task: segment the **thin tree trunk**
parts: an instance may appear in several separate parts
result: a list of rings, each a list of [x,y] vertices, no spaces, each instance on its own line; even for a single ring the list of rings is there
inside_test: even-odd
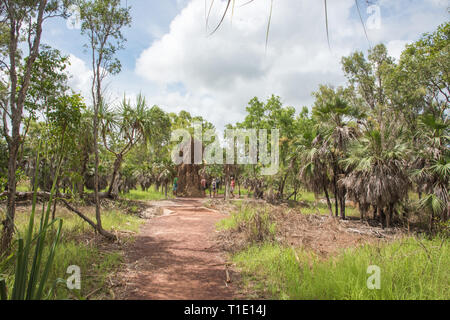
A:
[[[379,206],[378,207],[379,217],[381,220],[383,230],[385,227],[386,222],[386,218],[384,210]]]
[[[335,216],[338,217],[339,215],[339,200],[337,187],[336,182],[334,186],[335,188],[334,192],[335,204]]]
[[[117,176],[121,166],[122,162],[123,159],[122,154],[116,154],[116,158],[114,162],[113,171],[113,173],[108,191],[108,196],[114,199],[117,198],[118,194]]]
[[[9,150],[8,173],[8,185],[7,183],[8,190],[6,219],[2,222],[3,226],[3,230],[1,242],[1,252],[3,253],[8,252],[12,239],[14,232],[15,207],[16,205],[16,173],[17,165],[16,161],[18,152],[18,143],[11,143]]]
[[[238,185],[239,198],[241,198],[241,190],[240,181],[239,180],[237,181]]]
[[[165,197],[167,200],[168,196],[168,184],[166,181],[165,186]]]
[[[328,209],[329,209],[329,214],[331,218],[333,216],[332,205],[330,200],[328,191],[326,187],[324,185],[324,192],[326,197]],[[296,194],[296,191],[295,192]]]
[[[360,213],[360,219],[362,222],[365,218],[365,208],[366,207],[362,206],[361,205],[358,201],[358,206]]]
[[[346,193],[344,189],[341,193],[340,201],[341,209],[340,215],[341,219],[345,220],[346,218]]]
[[[100,65],[100,61],[97,65],[96,75],[94,73],[93,92],[96,88],[96,94],[93,94],[94,98],[94,117],[93,121],[94,145],[95,162],[94,169],[94,196],[96,211],[96,215],[97,229],[100,234],[106,238],[110,240],[115,240],[116,236],[110,233],[103,229],[101,218],[101,212],[99,194],[99,161],[98,138],[98,120],[99,106],[103,103],[101,94]]]
[[[2,222],[3,226],[3,231],[0,246],[1,253],[8,252],[10,247],[14,231],[16,184],[16,174],[18,153],[21,142],[21,138],[20,129],[25,101],[31,78],[32,67],[39,53],[39,48],[41,39],[43,18],[45,9],[47,4],[47,0],[40,0],[35,23],[34,38],[30,35],[29,39],[30,47],[30,53],[24,67],[23,77],[20,82],[20,90],[18,87],[17,62],[18,44],[20,35],[20,24],[17,20],[15,9],[12,3],[8,3],[8,11],[6,14],[5,24],[10,26],[9,31],[8,53],[10,64],[9,68],[10,88],[9,98],[11,117],[12,132],[11,137],[7,136],[7,129],[3,127],[8,145],[9,156],[8,163],[8,194],[6,215],[6,219]],[[4,115],[4,122],[6,127],[6,115]]]

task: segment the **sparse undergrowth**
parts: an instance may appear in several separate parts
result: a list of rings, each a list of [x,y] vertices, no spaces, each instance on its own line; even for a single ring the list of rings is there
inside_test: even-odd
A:
[[[166,198],[164,192],[159,191],[153,186],[151,186],[147,191],[143,190],[139,187],[135,190],[131,190],[127,193],[124,193],[120,195],[125,199],[132,200],[143,200],[152,201],[169,199],[173,198],[173,194],[169,191]]]
[[[91,227],[74,214],[63,208],[57,207],[56,216],[63,219],[63,225],[60,242],[55,256],[53,265],[50,271],[48,286],[56,284],[57,279],[65,280],[71,275],[66,273],[69,266],[74,265],[79,266],[81,271],[81,290],[68,290],[62,281],[57,287],[55,295],[48,298],[57,299],[112,299],[114,295],[111,290],[113,286],[113,274],[120,268],[123,261],[123,253],[124,245],[133,240],[132,235],[138,231],[143,219],[131,214],[126,214],[116,209],[110,209],[102,211],[102,220],[104,228],[118,235],[120,239],[119,243],[111,243],[104,240],[102,236],[95,234]],[[18,232],[24,232],[29,217],[30,207],[18,207],[16,224]],[[6,280],[9,290],[14,277],[14,258],[6,263],[0,263],[0,271]],[[95,211],[93,207],[86,207],[82,209],[88,217],[94,219]],[[136,210],[131,207],[129,211]],[[41,215],[37,215],[38,220]]]
[[[448,276],[450,261],[448,236],[442,235],[431,240],[419,239],[409,236],[401,229],[383,230],[358,221],[345,221],[312,214],[303,208],[299,210],[259,203],[236,202],[230,216],[218,223],[217,227],[220,232],[218,238],[225,249],[230,252],[232,261],[242,273],[242,287],[245,295],[251,298],[286,299],[450,299],[450,284]],[[369,290],[367,286],[368,267],[374,265],[381,268],[381,290]],[[259,221],[260,232],[255,234],[255,221]]]
[[[431,299],[449,300],[450,296],[449,269],[450,262],[449,247],[449,242],[438,238],[431,240],[417,240],[412,237],[387,244],[369,245],[354,249],[349,249],[334,257],[324,260],[320,259],[313,252],[300,249],[291,249],[278,244],[272,244],[254,245],[243,251],[233,256],[233,261],[243,271],[244,283],[248,286],[253,286],[253,290],[260,295],[275,299],[349,299],[353,300],[380,299],[386,300]],[[367,281],[370,275],[367,271],[368,267],[374,265],[380,267],[381,273],[381,284],[380,289],[370,290],[367,286]]]

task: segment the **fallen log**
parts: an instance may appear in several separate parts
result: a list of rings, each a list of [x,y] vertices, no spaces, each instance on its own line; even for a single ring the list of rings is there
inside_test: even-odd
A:
[[[33,200],[34,192],[16,192],[16,201],[31,201]],[[36,195],[38,199],[43,199],[48,201],[50,197],[50,193],[49,192],[37,191]],[[59,198],[70,199],[70,196],[66,194],[58,194],[56,197],[54,194],[54,198]],[[5,198],[8,196],[8,192],[6,191],[0,194],[0,198]]]
[[[34,192],[16,192],[16,202],[33,201]],[[42,199],[48,201],[50,197],[50,192],[39,191],[36,193],[37,199]],[[69,200],[73,197],[68,194],[63,194],[59,193],[56,195],[54,195],[54,199],[64,199]],[[114,196],[110,196],[107,192],[99,193],[99,200],[107,199],[111,199],[115,200]],[[83,199],[90,202],[95,202],[94,194],[85,194]],[[5,192],[0,193],[0,201],[7,198],[9,192],[5,191]]]

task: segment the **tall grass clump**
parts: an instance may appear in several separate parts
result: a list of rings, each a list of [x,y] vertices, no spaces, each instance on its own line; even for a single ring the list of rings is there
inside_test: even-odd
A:
[[[413,238],[408,238],[388,244],[368,245],[354,249],[349,249],[334,257],[324,260],[320,259],[316,256],[303,250],[288,248],[275,244],[254,245],[247,250],[235,255],[233,259],[243,271],[247,278],[256,282],[256,287],[268,294],[274,299],[315,300],[325,299],[362,300],[450,300],[450,285],[449,272],[450,260],[448,239],[436,238],[432,240],[421,240]],[[371,275],[368,271],[368,266],[379,266],[381,271],[381,289],[370,290],[367,285],[367,280]]]
[[[16,251],[4,258],[0,265],[0,274],[3,274],[3,270],[11,259],[15,259],[15,274],[11,286],[13,290],[8,290],[6,279],[0,278],[0,300],[41,300],[52,295],[55,285],[46,293],[47,284],[52,265],[54,260],[60,238],[63,222],[60,218],[50,221],[50,214],[56,187],[56,183],[60,168],[59,166],[56,173],[49,197],[46,210],[43,209],[40,221],[39,228],[35,231],[35,218],[38,186],[37,182],[38,168],[35,169],[35,178],[34,191],[32,203],[32,209],[27,228],[24,234],[19,233],[17,240],[15,241]],[[49,231],[53,231],[55,227],[56,230],[53,234],[53,239],[46,240]],[[39,163],[39,150],[36,163]]]
[[[248,242],[260,242],[273,240],[276,233],[276,223],[270,213],[268,208],[259,208],[248,205],[241,205],[236,212],[233,212],[230,217],[222,220],[216,225],[219,230],[234,230],[240,232],[245,232]]]

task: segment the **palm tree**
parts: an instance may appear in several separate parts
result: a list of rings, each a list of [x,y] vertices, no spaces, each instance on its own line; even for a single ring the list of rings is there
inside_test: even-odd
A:
[[[450,153],[448,148],[450,138],[448,130],[449,126],[448,117],[443,120],[430,113],[420,117],[419,126],[419,133],[416,140],[420,143],[417,149],[417,156],[413,164],[415,167],[412,176],[415,181],[427,194],[424,198],[420,200],[420,206],[430,212],[430,233],[433,229],[433,223],[434,217],[440,216],[443,221],[447,221],[449,208],[448,189],[450,178]]]
[[[320,136],[317,136],[312,142],[304,141],[302,145],[297,149],[297,153],[300,155],[301,163],[304,163],[299,172],[299,178],[307,188],[316,194],[324,193],[326,198],[330,216],[333,216],[333,212],[328,190],[331,184],[329,162],[330,164],[330,152],[320,140]]]
[[[320,142],[322,144],[321,149],[326,151],[328,155],[326,159],[332,172],[332,184],[335,196],[335,204],[336,216],[338,216],[339,206],[341,219],[345,219],[345,213],[346,205],[345,201],[346,195],[346,189],[344,185],[339,185],[338,180],[346,173],[340,162],[344,157],[349,143],[357,137],[357,131],[355,127],[349,125],[347,119],[353,116],[354,111],[350,106],[345,97],[346,93],[343,88],[339,88],[335,89],[327,86],[321,86],[318,91],[313,94],[316,99],[313,111],[313,115],[317,121],[317,126],[318,134],[316,143]]]
[[[231,11],[231,15],[233,16],[236,4],[236,0],[227,0],[225,8],[221,17],[218,24],[214,28],[211,34],[215,33],[219,29],[228,13]],[[328,45],[330,47],[329,29],[328,14],[328,7],[327,0],[323,0],[324,8],[325,24],[325,28]],[[209,5],[205,0],[205,9],[206,27],[208,30],[210,15],[215,2],[214,0],[210,0]],[[270,1],[270,9],[268,15],[268,20],[266,34],[266,49],[268,42],[272,16],[273,4],[273,0],[267,0]],[[370,46],[370,42],[368,37],[366,28],[364,22],[362,18],[359,1],[355,0],[355,4],[361,23],[365,36]],[[247,0],[240,6],[244,6],[251,3],[256,0]],[[366,5],[371,5],[371,0],[365,0]]]
[[[339,181],[349,192],[350,198],[359,203],[362,218],[370,205],[376,207],[377,212],[375,212],[381,220],[383,225],[389,227],[391,223],[396,204],[407,197],[411,184],[407,171],[408,145],[404,141],[404,136],[401,128],[397,128],[394,123],[385,127],[383,132],[378,128],[368,128],[364,133],[362,137],[355,141],[349,146],[348,157],[341,161],[344,168],[351,171],[347,176]]]
[[[120,170],[124,158],[137,142],[143,141],[148,134],[149,129],[148,122],[150,120],[145,99],[140,93],[136,99],[136,104],[133,106],[130,101],[124,97],[120,106],[119,114],[106,105],[102,105],[99,111],[101,122],[101,130],[104,147],[115,156],[113,172],[107,195],[113,198],[117,197],[118,193],[117,176]]]

